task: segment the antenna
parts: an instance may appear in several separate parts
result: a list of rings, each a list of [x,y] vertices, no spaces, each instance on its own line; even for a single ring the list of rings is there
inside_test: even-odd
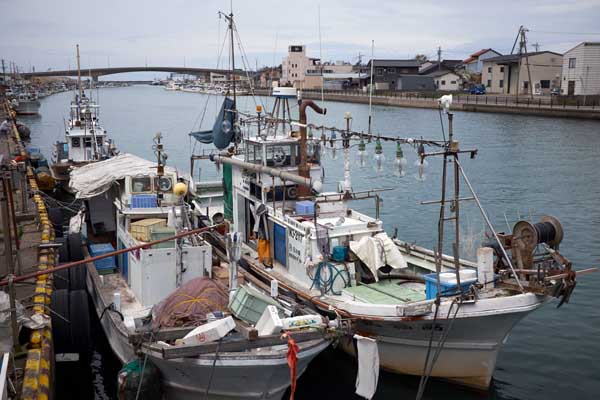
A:
[[[77,62],[78,80],[78,84],[79,98],[83,97],[82,96],[81,78],[80,63],[80,59],[79,46],[80,45],[76,44],[76,54]]]
[[[438,71],[441,71],[441,57],[442,51],[441,46],[438,46],[437,52],[438,60]]]
[[[373,86],[373,82],[374,60],[374,40],[372,40],[371,53],[371,61],[370,74],[369,97],[369,105],[368,128],[368,134],[371,135],[372,119],[372,102]]]

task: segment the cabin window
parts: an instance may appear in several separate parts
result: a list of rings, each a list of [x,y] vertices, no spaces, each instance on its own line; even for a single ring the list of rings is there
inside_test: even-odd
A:
[[[98,146],[102,146],[103,144],[102,138],[96,138],[96,142]]]
[[[88,137],[84,138],[84,144],[86,148],[91,148],[92,146],[92,139]]]
[[[292,166],[296,165],[296,161],[298,152],[298,144],[288,144],[286,145],[281,145],[271,146],[267,147],[267,165],[279,167],[284,166]]]
[[[247,146],[246,161],[250,163],[262,164],[262,146],[260,145],[248,144]]]
[[[78,147],[76,148],[80,147],[80,138],[72,138],[71,141],[72,147]]]
[[[151,178],[149,177],[135,177],[131,179],[131,192],[134,193],[138,193],[151,192]]]

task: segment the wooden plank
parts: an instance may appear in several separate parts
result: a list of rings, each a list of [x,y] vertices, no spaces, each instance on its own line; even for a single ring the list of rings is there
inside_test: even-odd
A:
[[[253,327],[249,325],[242,321],[235,319],[236,329],[246,340],[253,341],[258,339],[258,331]]]
[[[218,347],[220,352],[238,352],[257,348],[268,347],[287,344],[287,339],[279,335],[272,335],[270,336],[260,337],[253,341],[242,339],[223,342],[219,343],[215,342],[200,344],[172,346],[168,347],[155,344],[145,344],[141,347],[146,351],[151,352],[158,355],[162,354],[162,359],[171,359],[185,357],[192,357],[206,354],[215,353]],[[317,339],[330,339],[333,335],[323,331],[307,331],[305,332],[296,332],[291,334],[296,343],[304,342]]]

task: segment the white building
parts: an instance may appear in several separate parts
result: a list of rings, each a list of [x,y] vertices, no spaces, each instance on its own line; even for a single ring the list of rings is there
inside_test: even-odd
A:
[[[443,91],[459,91],[462,83],[460,76],[454,72],[449,70],[441,70],[425,75],[433,78],[436,90]]]
[[[561,81],[561,93],[564,95],[600,95],[600,42],[582,42],[564,54],[563,61]]]
[[[292,45],[288,47],[288,55],[282,59],[282,73],[281,84],[284,85],[290,84],[296,87],[301,87],[305,79],[306,73],[307,71],[316,69],[319,59],[306,57],[306,49],[304,45]]]

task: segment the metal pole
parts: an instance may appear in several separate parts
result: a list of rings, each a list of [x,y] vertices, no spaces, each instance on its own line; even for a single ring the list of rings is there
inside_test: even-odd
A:
[[[56,267],[25,274],[19,276],[14,278],[14,283],[25,281],[41,275],[45,275],[81,265],[98,260],[144,248],[149,248],[157,244],[162,243],[167,241],[171,241],[188,236],[205,232],[219,227],[225,224],[219,224],[187,231],[179,233],[173,236],[149,242],[131,247],[118,250],[104,254],[92,257],[82,260],[62,264]],[[8,284],[9,283],[8,279],[0,280],[0,287]]]
[[[455,226],[455,241],[453,247],[454,264],[458,290],[459,289],[462,293],[462,289],[460,277],[460,269],[459,246],[460,241],[459,208],[460,201],[459,190],[459,173],[457,164],[458,154],[454,153],[454,202]],[[453,151],[453,114],[448,112],[449,132],[450,149]]]
[[[481,204],[479,199],[474,190],[469,180],[457,159],[455,159],[455,162],[468,187],[472,194],[477,205],[489,228],[493,234],[495,239],[499,245],[502,253],[515,277],[515,278],[520,289],[524,291],[523,287],[508,255],[504,247],[492,225],[488,217]]]
[[[9,219],[9,214],[8,197],[6,192],[5,177],[2,177],[2,197],[0,197],[0,210],[2,222],[2,228],[4,235],[4,250],[6,262],[7,270],[8,274],[15,274],[12,253],[12,246],[11,229]]]
[[[11,272],[8,277],[9,285],[9,299],[11,314],[11,324],[13,344],[15,353],[19,351],[20,347],[19,342],[19,335],[17,319],[16,298],[16,294],[14,284],[14,276]]]

